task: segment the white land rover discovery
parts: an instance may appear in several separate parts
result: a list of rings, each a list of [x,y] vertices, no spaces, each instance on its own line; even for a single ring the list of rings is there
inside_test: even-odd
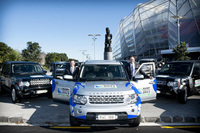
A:
[[[134,81],[130,81],[122,63],[118,61],[113,61],[103,60],[99,61],[95,60],[96,61],[87,61],[83,63],[78,74],[77,78],[73,80],[69,75],[65,75],[64,78],[66,80],[56,79],[53,80],[52,90],[53,94],[53,99],[68,101],[70,106],[70,122],[71,126],[79,126],[84,123],[85,124],[105,124],[109,123],[116,124],[128,124],[134,127],[140,125],[141,111],[141,101],[145,101],[152,100],[156,99],[156,79],[154,78],[145,79],[143,75],[140,74],[140,69],[144,68],[147,73],[153,77],[155,76],[155,67],[154,63],[145,63],[140,66],[136,72],[135,79]]]

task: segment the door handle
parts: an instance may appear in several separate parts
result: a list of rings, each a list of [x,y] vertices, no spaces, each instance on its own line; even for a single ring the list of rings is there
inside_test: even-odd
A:
[[[150,82],[148,83],[150,84],[154,84],[154,82],[152,81]]]

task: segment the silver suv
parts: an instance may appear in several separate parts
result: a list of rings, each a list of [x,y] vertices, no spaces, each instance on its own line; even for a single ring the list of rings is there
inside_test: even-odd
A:
[[[141,100],[143,101],[152,100],[156,98],[156,79],[153,78],[149,79],[144,79],[144,76],[139,73],[140,68],[150,68],[155,76],[155,68],[154,63],[146,63],[141,65],[137,71],[135,77],[135,81],[130,81],[122,63],[117,61],[108,61],[104,60],[100,61],[95,61],[87,61],[83,63],[80,69],[77,79],[73,80],[71,76],[67,75],[63,76],[65,80],[57,79],[53,80],[52,90],[54,99],[68,101],[70,106],[70,124],[73,126],[80,126],[82,123],[87,124],[105,124],[109,123],[116,124],[128,124],[134,127],[140,125],[141,111]]]

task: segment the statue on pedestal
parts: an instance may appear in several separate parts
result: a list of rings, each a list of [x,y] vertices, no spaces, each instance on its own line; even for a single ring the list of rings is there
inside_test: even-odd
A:
[[[111,44],[112,40],[111,42],[112,36],[112,34],[110,34],[110,31],[108,27],[106,28],[105,41],[104,56],[104,60],[113,60],[112,51]]]
[[[106,28],[106,34],[105,34],[105,52],[111,52],[112,50],[111,50],[111,43],[112,42],[111,39],[112,39],[112,34],[110,34],[110,31],[108,27]],[[110,50],[109,49],[110,49]],[[111,50],[111,51],[110,51]]]

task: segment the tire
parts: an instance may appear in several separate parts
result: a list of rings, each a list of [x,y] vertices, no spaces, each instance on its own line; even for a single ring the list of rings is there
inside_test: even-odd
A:
[[[1,85],[0,86],[0,94],[3,94],[3,90],[1,89],[3,89]]]
[[[81,126],[81,125],[73,116],[72,117],[70,113],[70,125],[73,126]]]
[[[139,126],[141,118],[141,115],[140,115],[136,118],[135,119],[133,122],[134,123],[129,123],[130,128],[131,127],[135,127]]]
[[[52,99],[52,90],[50,90],[52,89],[48,90],[47,95],[48,99]]]
[[[11,89],[11,98],[13,103],[17,103],[21,102],[21,97],[17,95],[16,89],[13,87]]]
[[[178,93],[178,99],[179,103],[184,104],[187,102],[187,98],[188,94],[187,87],[185,87],[185,90]]]

